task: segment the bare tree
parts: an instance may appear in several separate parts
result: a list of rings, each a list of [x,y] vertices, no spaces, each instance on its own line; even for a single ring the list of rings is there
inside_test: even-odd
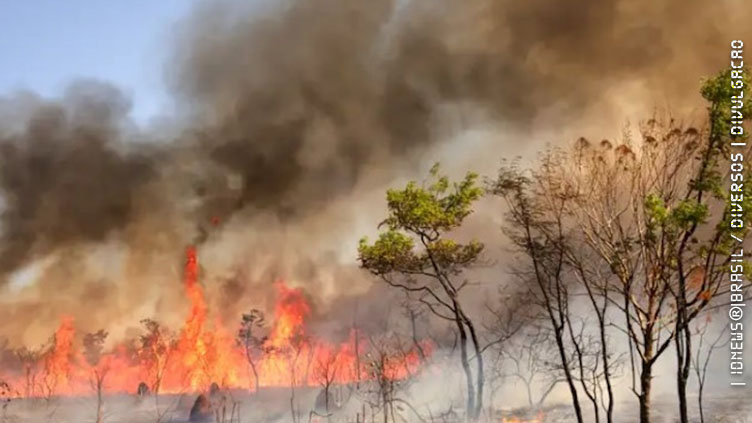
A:
[[[700,423],[704,423],[704,406],[703,402],[705,385],[707,372],[712,356],[715,351],[728,345],[729,341],[727,337],[728,333],[728,326],[724,325],[722,330],[718,332],[716,336],[708,338],[708,329],[710,325],[710,314],[705,322],[700,323],[696,328],[696,335],[698,338],[698,342],[692,363],[692,367],[697,378],[698,384],[698,394],[697,398],[700,417]]]
[[[569,389],[575,414],[578,422],[583,423],[582,408],[576,383],[576,379],[571,368],[567,328],[570,323],[569,302],[570,298],[569,285],[565,278],[565,253],[560,242],[564,232],[563,211],[562,203],[566,198],[556,203],[553,209],[546,210],[544,206],[551,204],[543,201],[549,198],[543,178],[537,177],[531,178],[512,164],[501,168],[497,180],[491,184],[490,191],[504,199],[507,206],[507,224],[505,231],[507,235],[527,259],[528,265],[514,272],[530,289],[529,293],[534,303],[541,307],[551,328],[565,381]],[[552,213],[554,217],[547,215],[547,210]]]
[[[567,299],[573,288],[584,290],[597,320],[603,375],[608,399],[607,417],[610,422],[614,397],[610,389],[611,369],[606,328],[616,326],[610,319],[609,308],[614,308],[623,316],[620,328],[628,338],[633,391],[639,400],[641,423],[649,423],[654,364],[674,344],[677,354],[677,386],[681,422],[687,422],[686,388],[692,356],[690,323],[719,295],[730,290],[725,277],[728,271],[729,253],[743,234],[731,238],[728,222],[730,205],[722,187],[727,167],[722,167],[724,150],[716,109],[724,106],[717,102],[728,83],[728,74],[709,81],[702,93],[710,101],[711,127],[702,131],[669,118],[653,118],[640,125],[638,138],[627,129],[621,143],[617,145],[605,140],[596,145],[581,138],[572,149],[547,151],[542,155],[538,167],[530,172],[522,172],[511,166],[503,167],[493,189],[506,199],[510,209],[510,230],[512,239],[529,258],[533,271],[521,274],[535,281],[556,334],[567,329],[578,360],[581,356],[576,339],[587,340],[572,329]],[[582,390],[593,401],[584,385]]]
[[[504,373],[524,385],[529,407],[533,409],[540,408],[554,388],[565,380],[559,372],[560,368],[554,364],[557,360],[554,352],[556,348],[549,329],[533,324],[519,340],[501,350],[501,353],[512,368]],[[546,347],[550,345],[554,346],[553,350]],[[537,397],[534,391],[538,391]]]
[[[139,338],[139,343],[137,351],[137,356],[142,365],[146,368],[148,376],[151,378],[149,387],[154,394],[158,395],[160,391],[161,386],[169,361],[175,339],[171,333],[157,322],[151,319],[144,319],[141,322],[144,327],[144,332]]]
[[[399,335],[391,331],[387,332],[377,337],[373,336],[369,337],[368,348],[365,359],[365,365],[371,382],[366,390],[367,400],[371,405],[373,410],[378,410],[381,414],[383,423],[397,422],[397,417],[405,418],[400,413],[404,411],[409,411],[421,421],[422,418],[407,400],[400,395],[407,387],[412,377],[408,356],[415,351],[406,345]]]
[[[485,340],[481,352],[494,351],[491,360],[485,360],[486,370],[486,381],[490,388],[486,390],[488,395],[486,403],[489,407],[488,414],[493,416],[496,395],[509,375],[505,373],[504,362],[508,360],[507,352],[514,347],[508,348],[508,342],[517,336],[521,331],[531,323],[532,316],[531,309],[528,305],[528,299],[524,292],[504,294],[505,288],[498,287],[498,299],[486,301],[485,307],[492,318],[484,323]]]
[[[241,325],[237,335],[238,343],[243,347],[247,361],[252,372],[254,380],[255,392],[259,392],[259,378],[254,356],[263,350],[267,337],[263,336],[258,332],[263,329],[265,322],[265,318],[262,312],[256,309],[251,309],[248,313],[242,315]]]
[[[41,347],[37,349],[30,349],[26,347],[20,347],[13,352],[16,358],[23,368],[24,374],[24,396],[27,398],[33,398],[37,393],[38,377],[41,370],[40,367],[40,361],[43,354],[43,350]]]
[[[424,318],[426,311],[425,307],[421,307],[420,303],[413,300],[411,297],[409,292],[405,292],[405,299],[402,304],[404,311],[404,316],[408,319],[410,326],[410,335],[413,346],[418,352],[422,361],[425,361],[427,357],[423,343],[418,334],[418,320]]]
[[[96,423],[103,423],[104,419],[104,381],[110,369],[109,364],[106,360],[102,360],[103,347],[108,334],[104,329],[99,331],[86,334],[83,339],[84,353],[87,362],[91,367],[91,384],[96,393],[97,406],[96,407]]]
[[[298,385],[303,385],[306,381],[307,377],[301,377],[298,371],[298,367],[302,353],[309,349],[307,337],[301,333],[297,333],[291,337],[284,353],[288,358],[290,382],[290,406],[292,423],[297,423],[300,419],[300,413],[296,398],[296,390]],[[307,372],[310,362],[305,367]]]
[[[56,412],[59,404],[57,400],[58,393],[58,389],[67,384],[70,377],[70,352],[61,347],[65,344],[65,336],[61,336],[57,331],[42,348],[41,358],[42,364],[40,387],[40,391],[45,404],[45,408],[48,414],[48,419],[52,419]]]
[[[323,402],[323,407],[326,417],[330,418],[331,394],[331,389],[338,376],[340,370],[336,352],[329,349],[318,354],[313,364],[313,380],[322,388]]]

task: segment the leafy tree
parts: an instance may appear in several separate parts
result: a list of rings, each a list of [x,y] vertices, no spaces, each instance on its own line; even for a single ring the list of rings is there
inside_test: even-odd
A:
[[[729,68],[703,83],[701,95],[708,103],[708,128],[696,159],[698,163],[694,175],[686,183],[686,193],[673,206],[652,195],[646,202],[655,216],[654,221],[661,225],[661,231],[674,247],[668,257],[668,266],[676,285],[669,283],[676,305],[676,327],[674,333],[678,367],[677,380],[681,423],[688,423],[686,388],[692,364],[692,331],[689,323],[728,285],[723,283],[727,276],[730,254],[738,248],[747,234],[752,215],[752,186],[747,182],[746,187],[732,184],[728,190],[724,188],[731,162],[730,154],[743,152],[737,148],[732,151],[731,144],[745,141],[748,135],[732,133],[730,123],[733,119],[747,122],[752,111],[752,102],[735,100],[749,97],[750,76],[748,70],[735,71]],[[733,213],[747,224],[737,230],[729,223]],[[738,204],[741,210],[735,208],[731,195],[743,198]],[[748,167],[743,174],[748,182],[752,173]],[[743,155],[748,158],[752,151],[748,147]],[[712,208],[721,208],[711,215]]]
[[[421,184],[410,182],[402,189],[390,189],[387,193],[388,217],[378,226],[384,229],[374,243],[365,238],[361,239],[358,250],[361,266],[391,286],[405,291],[413,295],[437,317],[452,322],[460,339],[460,360],[466,378],[467,392],[467,415],[472,420],[479,418],[482,407],[484,380],[482,350],[476,326],[463,304],[461,293],[468,285],[467,280],[462,279],[463,272],[477,262],[484,247],[478,240],[463,243],[451,238],[451,232],[461,226],[465,219],[472,213],[474,203],[483,195],[483,189],[477,185],[477,175],[469,172],[460,182],[450,183],[448,177],[439,174],[439,166],[435,165],[430,172],[430,180]],[[474,359],[476,366],[474,373],[470,366]]]

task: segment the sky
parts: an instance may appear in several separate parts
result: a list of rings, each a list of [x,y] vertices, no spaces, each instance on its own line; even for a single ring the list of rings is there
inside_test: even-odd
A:
[[[172,42],[171,31],[177,21],[186,14],[195,0],[0,0],[0,96],[5,96],[19,90],[30,90],[47,97],[59,96],[70,81],[80,77],[100,79],[112,83],[129,95],[133,103],[132,116],[137,122],[145,123],[162,111],[168,103],[164,82],[163,65]]]

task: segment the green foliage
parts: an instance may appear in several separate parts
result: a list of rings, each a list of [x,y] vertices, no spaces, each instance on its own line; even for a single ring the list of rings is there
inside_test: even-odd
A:
[[[671,211],[669,219],[671,224],[678,229],[685,230],[694,225],[705,223],[709,214],[707,205],[700,203],[693,199],[686,199],[679,202],[675,208]]]
[[[720,150],[726,152],[730,142],[746,140],[749,132],[745,130],[743,135],[730,134],[732,121],[743,120],[747,123],[752,115],[752,101],[749,101],[752,79],[749,69],[745,68],[738,70],[728,68],[704,83],[701,91],[704,98],[710,102],[709,111],[711,127],[711,137],[718,137],[721,141]],[[733,204],[730,193],[725,187],[724,181],[720,181],[721,177],[717,176],[716,196],[726,202],[724,217],[719,222],[716,229],[724,233],[724,240],[721,246],[725,251],[733,247],[733,241],[729,240],[729,233],[733,232],[738,237],[744,237],[747,233],[752,220],[752,186],[749,182],[752,178],[749,167],[745,165],[743,192],[734,192],[737,197],[740,193],[743,199]],[[732,213],[741,214],[740,218],[745,222],[744,227],[734,230],[731,226]],[[742,78],[732,78],[734,72],[742,74]],[[741,108],[733,108],[742,104]]]
[[[697,228],[710,220],[710,210],[711,198],[726,204],[723,213],[718,212],[715,218],[715,230],[719,240],[718,245],[712,246],[707,242],[700,243],[695,247],[700,256],[704,257],[712,252],[726,254],[732,250],[736,241],[729,236],[733,229],[730,224],[732,213],[741,213],[747,228],[752,217],[752,184],[744,184],[743,200],[739,201],[742,211],[733,205],[724,175],[727,171],[729,148],[730,143],[747,137],[730,133],[732,119],[747,119],[752,113],[752,102],[746,101],[741,109],[734,109],[732,97],[742,95],[746,100],[749,96],[750,75],[747,69],[741,70],[743,84],[736,84],[740,79],[732,78],[732,69],[728,68],[703,83],[701,93],[708,102],[709,120],[710,125],[707,144],[700,152],[697,175],[689,182],[690,195],[667,205],[659,194],[650,194],[644,199],[643,208],[645,214],[648,240],[656,240],[662,236],[663,242],[674,246],[680,237],[687,233],[693,234]],[[752,175],[747,168],[744,180],[749,181]],[[746,234],[746,230],[736,231],[737,236]],[[700,242],[693,236],[693,242]]]
[[[429,182],[421,185],[413,181],[409,182],[403,189],[391,189],[387,191],[388,217],[382,222],[387,228],[372,245],[367,238],[361,238],[358,249],[361,266],[378,275],[384,275],[394,272],[413,275],[426,273],[455,274],[474,263],[478,258],[483,249],[483,245],[476,241],[463,244],[447,237],[448,232],[461,226],[465,218],[472,213],[472,206],[483,194],[483,189],[477,185],[477,175],[469,172],[461,181],[452,183],[447,177],[439,174],[439,168],[437,164],[431,169]]]
[[[359,243],[359,253],[362,266],[372,271],[377,274],[383,274],[391,272],[395,269],[416,270],[421,267],[420,263],[416,262],[413,251],[414,243],[412,238],[406,234],[396,230],[390,230],[381,233],[378,239],[373,245],[369,245],[367,238],[361,239]]]
[[[742,192],[735,192],[734,194],[737,201],[741,196],[741,201],[732,202],[730,193],[726,192],[724,196],[726,206],[724,215],[715,229],[724,233],[725,247],[729,252],[731,248],[736,248],[738,242],[729,236],[732,234],[742,239],[748,234],[750,226],[752,226],[752,182],[752,172],[747,171],[745,174],[745,181]],[[744,223],[743,227],[739,228],[733,228],[731,224],[732,219],[741,219]]]
[[[709,102],[708,108],[710,125],[709,144],[703,151],[702,158],[702,172],[691,183],[691,188],[699,192],[708,192],[718,199],[723,199],[727,197],[727,192],[720,167],[720,162],[724,160],[729,153],[730,143],[745,140],[748,136],[746,131],[742,134],[731,134],[732,121],[737,124],[742,120],[747,121],[752,113],[752,104],[749,100],[750,92],[749,88],[752,81],[749,70],[745,68],[736,70],[728,68],[718,73],[715,77],[704,81],[701,91],[702,96]]]
[[[664,223],[668,217],[669,213],[662,198],[655,194],[651,194],[644,200],[644,206],[647,219],[649,224],[655,223],[660,225]]]
[[[732,72],[738,71],[730,68],[727,68],[714,77],[705,81],[701,89],[701,94],[710,104],[709,108],[712,131],[719,136],[734,138],[741,138],[747,136],[730,135],[730,125],[732,118],[732,96],[742,95],[744,106],[739,110],[742,116],[747,117],[752,114],[752,102],[748,101],[750,92],[749,88],[752,83],[749,70],[746,68],[738,70],[742,73],[742,79],[736,79],[732,78]],[[742,81],[741,85],[735,81]],[[740,85],[743,87],[737,88]]]

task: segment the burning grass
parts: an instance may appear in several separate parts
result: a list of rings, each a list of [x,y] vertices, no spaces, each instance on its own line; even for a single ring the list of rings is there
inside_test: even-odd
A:
[[[71,317],[61,317],[59,326],[48,345],[37,352],[22,348],[16,352],[17,368],[0,368],[0,379],[7,381],[8,397],[48,398],[56,396],[82,396],[91,395],[94,377],[104,379],[103,389],[107,394],[132,393],[146,389],[163,394],[178,394],[207,391],[212,384],[228,389],[254,390],[258,387],[300,387],[327,384],[344,384],[381,377],[396,380],[406,378],[421,366],[421,357],[414,347],[398,349],[379,363],[379,375],[374,373],[374,367],[361,358],[367,354],[370,347],[368,339],[354,331],[346,342],[333,343],[308,335],[306,331],[306,320],[311,310],[300,289],[291,288],[279,281],[273,322],[267,336],[260,338],[254,351],[250,351],[238,340],[236,331],[228,329],[219,319],[212,319],[198,277],[198,260],[196,248],[187,247],[183,282],[185,293],[190,302],[189,312],[180,330],[174,335],[154,321],[145,320],[146,333],[138,339],[120,343],[110,350],[93,352],[78,347],[75,323]],[[423,353],[431,350],[431,346],[426,342],[421,347]]]

